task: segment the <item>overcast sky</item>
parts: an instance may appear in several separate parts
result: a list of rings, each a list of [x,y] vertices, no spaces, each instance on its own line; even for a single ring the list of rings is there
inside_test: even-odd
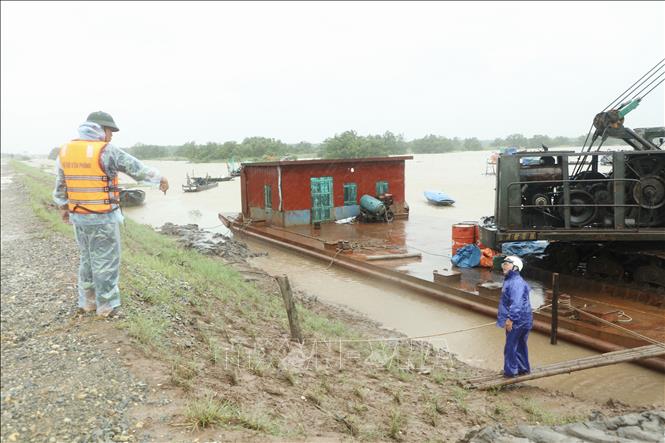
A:
[[[289,144],[304,141],[316,143],[350,128],[363,135],[393,131],[409,140],[430,134],[491,139],[514,133],[576,136],[587,132],[593,116],[665,56],[665,2],[464,2],[382,2],[240,3],[218,2],[1,2],[1,152],[45,153],[77,135],[76,128],[94,110],[110,112],[121,129],[113,143],[124,148],[138,143],[172,145],[186,142],[239,141],[248,136],[275,137]],[[626,120],[629,127],[665,125],[664,85],[659,86]]]

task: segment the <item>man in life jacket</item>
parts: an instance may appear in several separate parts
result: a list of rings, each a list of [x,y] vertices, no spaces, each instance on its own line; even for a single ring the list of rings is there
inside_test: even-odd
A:
[[[120,259],[120,235],[119,226],[123,221],[123,216],[119,208],[118,172],[123,172],[136,180],[159,185],[159,189],[165,194],[169,187],[168,180],[155,169],[147,166],[129,154],[110,144],[113,132],[120,131],[109,113],[98,111],[90,114],[85,122],[79,126],[79,138],[62,145],[56,163],[57,174],[53,196],[55,202],[63,211],[62,220],[74,225],[75,237],[80,250],[80,263],[78,277],[78,307],[86,312],[96,311],[97,315],[107,317],[113,314],[120,305],[120,299],[118,286]]]
[[[530,373],[528,354],[527,339],[533,323],[533,316],[529,296],[530,288],[519,272],[523,269],[523,261],[518,256],[508,256],[503,260],[502,269],[505,278],[498,308],[497,326],[506,329],[506,341],[504,351],[504,376],[511,377]]]

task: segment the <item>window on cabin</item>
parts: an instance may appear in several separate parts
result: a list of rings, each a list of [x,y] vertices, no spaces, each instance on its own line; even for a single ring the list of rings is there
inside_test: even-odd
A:
[[[389,192],[388,182],[384,180],[385,181],[377,181],[376,184],[376,196],[379,196],[385,194]]]
[[[357,205],[357,183],[344,183],[344,205],[346,206]]]
[[[272,193],[271,186],[269,185],[264,185],[264,208],[267,209],[272,209]]]

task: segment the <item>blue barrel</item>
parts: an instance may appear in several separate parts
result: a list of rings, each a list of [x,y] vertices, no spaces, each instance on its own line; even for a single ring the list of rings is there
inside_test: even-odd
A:
[[[361,197],[360,202],[360,206],[368,212],[374,215],[382,215],[385,211],[385,206],[383,202],[369,195],[366,194]]]

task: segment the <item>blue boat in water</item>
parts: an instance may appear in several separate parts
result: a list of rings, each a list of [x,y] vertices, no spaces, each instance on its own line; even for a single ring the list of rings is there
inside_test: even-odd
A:
[[[428,202],[436,205],[447,206],[454,204],[455,200],[446,194],[442,192],[436,191],[424,191],[424,195]]]

